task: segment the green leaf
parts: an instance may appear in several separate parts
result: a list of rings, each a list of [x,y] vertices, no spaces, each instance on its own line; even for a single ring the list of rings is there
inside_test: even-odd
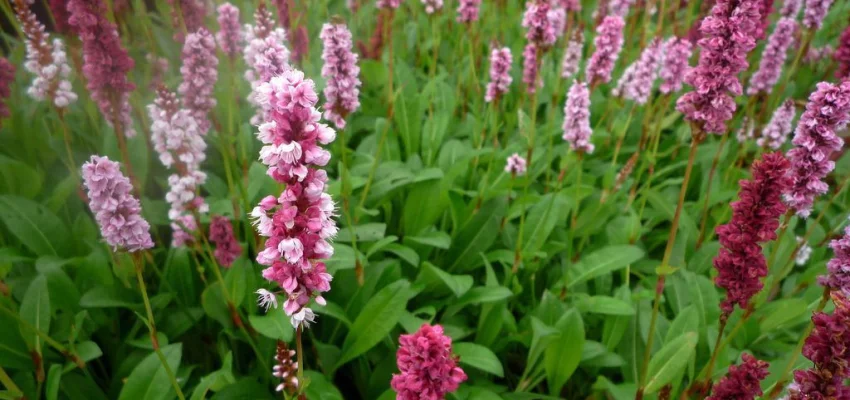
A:
[[[175,398],[176,394],[164,367],[155,353],[150,353],[135,367],[128,377],[119,395],[118,400],[166,400]],[[177,343],[162,347],[161,351],[171,371],[177,371],[182,357],[182,344]]]
[[[342,354],[336,368],[364,353],[379,343],[392,329],[398,322],[405,310],[409,296],[410,283],[405,280],[399,280],[385,287],[375,294],[364,307],[352,325],[342,347]]]
[[[306,389],[306,397],[311,400],[343,400],[343,396],[330,380],[329,380],[322,374],[316,371],[305,371],[304,375],[309,380],[309,384]]]
[[[577,310],[572,309],[562,316],[556,324],[555,328],[560,332],[560,336],[547,346],[544,357],[544,364],[551,395],[558,395],[566,382],[575,371],[581,359],[585,338],[585,331],[582,319]]]
[[[681,374],[694,354],[698,338],[697,333],[693,332],[688,332],[664,345],[652,358],[649,364],[647,376],[648,376],[645,389],[645,394],[651,394],[657,391]]]
[[[0,154],[0,193],[16,194],[28,198],[33,198],[41,191],[43,180],[42,175],[26,164]]]
[[[415,235],[420,233],[435,223],[440,216],[444,213],[449,200],[447,192],[444,187],[443,179],[434,179],[416,183],[412,185],[413,187],[408,194],[402,212],[402,225],[405,233]]]
[[[222,287],[221,282],[216,282],[209,285],[202,294],[201,298],[202,306],[206,314],[226,327],[231,327],[233,324],[228,306],[227,306]]]
[[[70,242],[67,229],[60,219],[45,207],[25,198],[7,195],[0,195],[0,218],[6,226],[9,232],[34,253],[40,256],[47,255],[59,256],[67,254],[68,246]]]
[[[558,223],[566,221],[567,215],[571,207],[563,195],[551,193],[544,196],[535,204],[531,208],[528,212],[528,216],[523,231],[523,238],[526,238],[522,252],[527,255],[532,255],[541,249],[548,238]]]
[[[566,268],[565,274],[568,282],[567,287],[569,288],[602,275],[609,274],[641,259],[644,255],[644,251],[636,246],[624,245],[616,245],[602,248],[582,258],[579,262],[572,266]]]
[[[248,315],[250,324],[262,335],[272,339],[280,340],[286,342],[290,342],[294,335],[294,329],[290,322],[290,317],[287,316],[282,306],[275,308],[270,308],[265,315]]]
[[[404,241],[410,241],[416,243],[441,249],[449,249],[451,244],[451,237],[447,233],[440,231],[434,231],[432,232],[424,233],[414,236],[406,236]]]
[[[504,377],[504,372],[503,367],[497,356],[488,348],[478,344],[462,342],[453,345],[454,353],[459,356],[460,363],[468,365],[483,371],[500,377]]]
[[[382,223],[369,223],[353,227],[357,242],[368,242],[380,240],[385,237],[386,224]],[[334,240],[342,242],[350,242],[352,241],[350,229],[341,229]]]
[[[473,285],[473,278],[469,275],[452,275],[442,270],[429,262],[425,262],[422,266],[422,271],[418,281],[430,281],[437,280],[441,282],[458,297],[460,297],[468,291]]]
[[[48,372],[46,384],[45,389],[45,396],[47,400],[57,400],[58,396],[59,388],[62,375],[62,366],[59,364],[52,364]]]
[[[96,286],[81,297],[80,302],[80,306],[87,308],[101,308],[120,307],[133,309],[137,304],[132,294],[129,290],[124,289],[117,286]]]
[[[693,304],[686,307],[678,314],[669,327],[665,336],[664,343],[668,343],[672,340],[681,336],[689,332],[697,332],[699,329],[699,323],[698,314],[695,306]]]
[[[393,243],[386,246],[385,250],[396,255],[403,260],[409,264],[414,267],[419,267],[419,263],[420,259],[418,254],[414,250],[409,247],[395,243]]]
[[[446,255],[445,259],[452,263],[447,267],[447,271],[453,271],[459,268],[463,270],[471,269],[475,266],[480,265],[479,253],[485,252],[493,243],[498,235],[504,206],[504,199],[499,198],[486,202],[474,217],[466,223],[454,239],[453,244]]]
[[[49,334],[51,317],[50,300],[47,281],[45,275],[40,275],[31,282],[25,293],[20,306],[20,315],[22,319],[35,329],[45,334]],[[21,327],[21,332],[29,347],[40,354],[41,352],[41,338],[35,333],[28,329]]]
[[[808,305],[803,299],[797,298],[775,300],[768,304],[765,308],[769,308],[768,312],[765,317],[761,320],[759,326],[762,333],[769,333],[775,329],[795,320],[808,313]]]
[[[583,313],[591,313],[608,315],[627,316],[634,315],[635,312],[633,306],[627,302],[616,298],[605,296],[581,296],[576,303],[576,307]]]

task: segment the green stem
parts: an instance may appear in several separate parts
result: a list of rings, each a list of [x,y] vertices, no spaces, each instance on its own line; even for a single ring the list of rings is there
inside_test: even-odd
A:
[[[16,398],[23,399],[23,393],[19,387],[13,381],[2,367],[0,367],[0,382],[7,388],[10,393],[9,394]]]

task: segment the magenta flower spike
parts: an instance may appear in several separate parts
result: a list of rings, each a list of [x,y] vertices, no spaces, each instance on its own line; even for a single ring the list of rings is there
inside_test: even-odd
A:
[[[834,76],[838,79],[850,79],[850,26],[847,26],[839,38],[839,44],[832,56],[838,66]]]
[[[337,233],[336,224],[333,220],[335,205],[326,191],[327,173],[318,167],[326,166],[331,154],[318,145],[329,145],[335,138],[335,130],[319,122],[321,115],[316,106],[318,100],[313,81],[305,78],[302,71],[291,69],[258,86],[256,96],[266,111],[257,136],[263,144],[259,158],[268,168],[268,175],[287,187],[279,197],[266,196],[252,212],[259,235],[266,237],[264,249],[257,256],[257,262],[268,267],[263,272],[263,278],[278,284],[285,293],[284,309],[295,325],[308,321],[312,313],[307,306],[314,297],[319,304],[326,304],[321,294],[330,290],[331,275],[327,271],[324,261],[333,255],[333,248],[329,242]]]
[[[769,37],[768,42],[763,51],[761,60],[758,69],[750,79],[750,85],[747,91],[747,95],[755,95],[761,93],[770,94],[773,88],[780,76],[786,60],[788,50],[794,41],[794,35],[797,29],[797,23],[795,19],[791,17],[783,17],[776,24],[774,31]]]
[[[659,75],[662,80],[659,90],[665,94],[675,93],[681,90],[684,79],[690,69],[689,62],[692,52],[692,43],[688,40],[683,38],[673,37],[664,42],[664,55]]]
[[[806,0],[802,24],[805,28],[811,31],[816,31],[820,29],[827,14],[834,0]]]
[[[726,122],[731,119],[736,108],[734,97],[742,94],[742,86],[737,75],[748,68],[747,55],[756,45],[755,39],[756,29],[759,23],[758,5],[755,0],[718,0],[707,17],[702,22],[700,29],[703,36],[697,43],[701,49],[699,64],[686,75],[685,82],[695,89],[681,97],[677,102],[677,109],[685,115],[685,119],[697,125],[704,132],[722,134],[726,131]]]
[[[526,3],[526,7],[522,21],[522,27],[526,28],[526,39],[529,44],[534,44],[545,51],[555,43],[558,33],[556,24],[559,17],[558,12],[554,13],[549,0],[531,0]]]
[[[346,125],[345,118],[359,108],[359,88],[361,84],[359,77],[360,69],[358,65],[358,56],[352,50],[352,45],[351,33],[343,23],[325,23],[319,36],[323,43],[323,49],[322,58],[324,63],[322,69],[322,75],[327,82],[324,92],[326,101],[323,107],[325,111],[323,117],[327,120],[333,122],[337,129],[344,129]]]
[[[729,367],[728,373],[713,386],[711,395],[705,400],[728,400],[733,399],[740,400],[753,399],[763,394],[760,386],[760,382],[767,377],[769,364],[767,362],[759,360],[749,354],[745,353],[742,356],[742,361],[740,365],[734,365]]]
[[[82,165],[82,176],[89,200],[89,206],[99,226],[101,234],[107,243],[116,251],[120,249],[132,252],[152,248],[154,244],[149,233],[150,225],[141,215],[141,207],[139,202],[131,193],[133,189],[129,180],[121,173],[119,163],[111,161],[107,157],[95,156]]]
[[[223,52],[232,60],[239,54],[242,48],[244,37],[240,22],[240,10],[231,3],[225,3],[217,8],[218,14],[217,19],[219,26],[219,31],[216,35],[216,41]]]
[[[793,128],[793,121],[796,115],[796,110],[792,99],[788,99],[779,106],[774,112],[770,120],[763,130],[761,137],[757,139],[757,144],[762,147],[766,147],[777,151],[787,140]]]
[[[2,127],[2,119],[11,116],[7,101],[11,95],[11,85],[14,80],[14,77],[16,69],[6,58],[0,57],[0,127]]]
[[[780,17],[788,17],[796,19],[797,16],[802,7],[803,0],[784,0],[780,12]]]
[[[755,33],[755,40],[762,40],[766,37],[766,33],[770,24],[770,14],[772,14],[773,8],[773,4],[776,0],[758,0],[756,7],[759,14],[759,24]]]
[[[564,108],[563,136],[563,140],[569,142],[571,150],[591,154],[595,148],[590,139],[592,132],[590,125],[590,92],[586,84],[576,80],[569,89]]]
[[[581,4],[580,0],[558,0],[559,3],[562,8],[569,12],[577,12],[581,11]]]
[[[242,254],[242,247],[236,239],[233,232],[233,228],[229,219],[223,216],[216,216],[212,218],[209,229],[209,239],[215,246],[214,254],[219,264],[225,267],[230,267],[234,261]]]
[[[592,87],[597,83],[606,83],[610,81],[612,72],[623,46],[623,29],[625,25],[624,21],[622,17],[609,15],[604,18],[602,22],[597,28],[597,35],[594,40],[595,50],[588,63],[586,69],[586,80]]]
[[[67,7],[68,0],[49,0],[48,4],[53,18],[55,31],[62,34],[70,33],[72,29],[68,22],[69,18],[69,14]]]
[[[827,275],[819,278],[820,283],[834,291],[840,291],[844,297],[850,296],[850,226],[845,228],[844,235],[839,239],[831,240],[829,247],[834,251],[834,256],[827,264]]]
[[[654,39],[642,52],[639,58],[624,71],[622,76],[613,90],[612,95],[633,101],[638,104],[642,105],[646,103],[653,89],[655,81],[658,75],[659,66],[662,58],[662,42],[658,39]]]
[[[392,389],[397,392],[396,400],[443,400],[447,394],[456,391],[461,383],[467,379],[465,372],[457,365],[458,361],[457,357],[452,354],[452,339],[445,335],[442,326],[436,325],[423,324],[417,332],[400,336],[399,341],[400,345],[396,357],[400,374],[394,374],[391,383]]]
[[[788,399],[793,400],[828,399],[846,399],[850,394],[850,388],[844,385],[844,380],[850,373],[847,368],[850,363],[850,303],[843,292],[831,294],[835,309],[832,314],[816,313],[812,318],[814,328],[805,341],[802,354],[814,363],[812,368],[805,370],[798,370],[794,372],[794,382],[789,386]]]
[[[712,263],[719,273],[715,280],[716,285],[726,290],[726,295],[720,306],[723,312],[721,318],[725,319],[731,314],[736,304],[742,309],[746,309],[751,298],[762,289],[763,285],[760,279],[767,275],[767,264],[760,243],[776,240],[776,230],[780,225],[779,217],[787,210],[781,199],[782,193],[791,183],[787,174],[790,164],[780,153],[768,153],[752,164],[752,181],[740,180],[739,199],[731,204],[733,215],[731,221],[717,228],[717,233],[722,247]]]
[[[608,4],[608,14],[618,16],[625,19],[629,12],[630,8],[635,2],[635,0],[611,0]]]
[[[521,156],[517,153],[513,153],[512,155],[508,157],[506,161],[506,165],[504,171],[514,176],[521,176],[525,174],[527,169],[527,163],[526,159]]]
[[[528,43],[525,47],[523,53],[523,73],[522,80],[525,85],[527,93],[534,94],[538,88],[542,87],[542,80],[538,79],[539,71],[539,65],[540,49],[533,43]]]
[[[850,81],[845,81],[840,84],[824,82],[818,83],[816,91],[812,93],[797,126],[792,142],[796,147],[788,151],[787,155],[792,164],[792,172],[793,184],[785,194],[785,200],[790,207],[794,208],[798,216],[805,218],[810,214],[816,197],[827,192],[828,184],[822,180],[835,168],[835,163],[829,159],[834,151],[840,151],[844,143],[836,134],[850,122]]]
[[[180,71],[184,79],[177,90],[182,97],[183,107],[191,112],[200,129],[201,133],[205,135],[209,130],[211,123],[207,116],[209,111],[216,106],[213,90],[218,76],[217,70],[218,62],[215,51],[216,47],[215,41],[211,33],[202,27],[196,32],[189,34],[184,43],[182,54],[183,64]]]
[[[184,42],[186,37],[185,33],[192,33],[204,27],[204,19],[206,15],[206,7],[203,0],[167,0],[172,7],[171,18],[175,31],[173,38],[180,43]]]
[[[457,10],[457,21],[461,23],[465,23],[467,24],[475,22],[479,20],[480,8],[481,4],[481,0],[460,0]]]
[[[578,73],[582,56],[584,38],[580,30],[576,30],[576,31],[572,38],[567,45],[562,63],[561,73],[561,77],[565,79],[572,77]]]
[[[494,48],[491,50],[490,63],[490,72],[489,70],[490,81],[487,85],[485,96],[485,101],[489,103],[495,101],[507,92],[512,81],[510,73],[512,62],[512,54],[508,47]]]
[[[128,78],[128,73],[134,66],[134,62],[122,46],[116,26],[106,19],[107,11],[102,0],[68,0],[67,9],[70,14],[69,23],[82,40],[83,63],[82,71],[87,81],[87,87],[92,98],[97,104],[102,114],[110,125],[119,123],[121,132],[128,138],[134,137],[136,133],[133,127],[129,99],[130,93],[136,87]]]

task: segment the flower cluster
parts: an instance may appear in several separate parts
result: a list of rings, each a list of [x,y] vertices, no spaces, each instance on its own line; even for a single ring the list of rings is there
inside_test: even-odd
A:
[[[281,381],[276,388],[277,393],[285,391],[291,395],[298,389],[299,383],[297,378],[298,362],[295,360],[296,352],[288,348],[286,343],[278,340],[277,344],[275,358],[275,364],[273,368],[272,375]]]
[[[622,17],[609,15],[604,18],[602,22],[597,28],[597,35],[594,40],[595,50],[588,63],[586,69],[586,79],[592,86],[596,83],[608,83],[611,79],[611,73],[622,49],[623,43],[623,30],[625,23]]]
[[[655,39],[643,50],[639,58],[626,69],[612,92],[614,96],[622,97],[642,105],[646,103],[653,88],[658,72],[662,57],[662,44],[659,39]]]
[[[768,153],[752,164],[752,180],[740,182],[739,200],[732,203],[733,215],[730,222],[717,228],[718,239],[722,246],[713,263],[718,272],[716,279],[717,286],[726,289],[726,295],[721,305],[724,317],[728,317],[736,304],[743,309],[747,307],[751,297],[761,290],[763,283],[759,280],[767,274],[767,267],[760,243],[775,240],[780,216],[787,210],[781,199],[781,193],[791,184],[788,176],[789,162],[780,153]]]
[[[62,40],[57,38],[52,40],[52,47],[49,43],[50,39],[43,25],[29,8],[29,3],[25,0],[16,0],[12,2],[16,16],[26,37],[26,60],[23,66],[36,77],[28,89],[28,94],[36,100],[50,100],[57,108],[64,108],[77,99],[77,95],[73,92],[71,84],[68,78],[71,72]]]
[[[850,225],[845,230],[844,236],[842,238],[830,241],[830,247],[835,255],[827,264],[827,275],[819,278],[819,282],[833,290],[841,291],[844,296],[850,296]]]
[[[787,55],[787,51],[793,42],[795,33],[797,29],[797,23],[795,19],[791,17],[783,17],[776,24],[774,31],[769,37],[768,42],[763,51],[761,60],[758,69],[750,79],[750,85],[747,90],[747,95],[754,95],[760,93],[770,94],[773,87],[780,77]]]
[[[839,39],[839,43],[837,49],[832,55],[838,66],[834,76],[838,79],[850,79],[850,26],[848,26],[842,33]]]
[[[590,141],[590,137],[592,133],[590,125],[590,92],[586,84],[577,80],[572,85],[568,92],[564,107],[563,140],[569,142],[572,150],[590,154],[593,153],[595,147]]]
[[[322,69],[322,75],[327,81],[324,91],[326,102],[323,107],[325,111],[323,117],[334,123],[338,129],[343,129],[346,124],[345,117],[359,108],[359,89],[361,82],[358,77],[360,70],[358,63],[358,56],[352,52],[352,46],[351,33],[343,23],[328,23],[323,26],[320,37],[323,42],[323,49],[322,58],[324,62]]]
[[[11,84],[14,80],[15,68],[6,58],[0,57],[0,126],[2,126],[2,119],[10,116],[10,111],[6,102],[6,101],[11,95]]]
[[[659,90],[665,94],[674,93],[681,90],[684,79],[689,70],[689,62],[692,52],[692,43],[688,40],[684,38],[672,37],[665,42],[664,47],[664,56],[659,75],[662,80]]]
[[[750,354],[744,353],[742,356],[742,364],[735,366],[730,366],[727,375],[722,378],[713,386],[711,395],[705,400],[742,399],[753,399],[763,394],[759,383],[768,375],[769,363],[757,359]]]
[[[216,36],[218,44],[222,50],[231,60],[235,58],[241,50],[242,44],[244,37],[240,23],[240,10],[231,3],[224,3],[216,9],[218,13],[217,20],[220,28]]]
[[[718,0],[707,17],[702,22],[700,30],[704,37],[697,42],[701,49],[699,64],[688,73],[684,81],[695,89],[681,97],[677,103],[677,109],[684,114],[687,120],[697,124],[705,132],[720,134],[726,131],[726,121],[731,119],[736,108],[734,97],[742,94],[742,87],[737,75],[748,68],[747,55],[755,46],[755,31],[759,22],[759,16],[756,2],[752,0]]]
[[[543,84],[542,79],[538,79],[539,75],[540,61],[539,59],[542,55],[537,45],[533,43],[528,43],[523,50],[523,71],[522,80],[526,87],[526,91],[531,94],[535,93],[538,88]]]
[[[223,216],[216,216],[212,218],[209,229],[209,239],[216,247],[214,251],[214,255],[220,265],[226,267],[230,267],[235,259],[241,255],[242,251],[242,247],[236,239],[233,232],[233,228],[230,220]]]
[[[194,32],[203,27],[206,10],[203,0],[167,0],[172,7],[171,17],[172,19],[172,24],[175,28],[174,39],[182,43],[186,38],[183,32]]]
[[[816,91],[810,95],[806,108],[799,121],[792,142],[796,147],[787,152],[792,164],[793,184],[786,194],[785,199],[791,207],[795,209],[799,216],[807,217],[810,213],[816,196],[826,193],[829,185],[821,180],[834,169],[835,165],[829,156],[832,152],[841,150],[843,142],[836,134],[850,122],[850,80],[839,84],[824,82],[818,83]]]
[[[457,21],[463,23],[470,23],[478,21],[480,12],[481,0],[460,0],[457,10],[458,15],[457,17]]]
[[[441,10],[443,6],[443,0],[420,0],[425,7],[425,12],[428,14],[432,14]]]
[[[809,370],[799,370],[794,372],[794,381],[789,388],[789,400],[824,399],[846,399],[850,393],[850,388],[846,387],[843,382],[850,372],[848,368],[850,364],[850,303],[843,293],[832,293],[832,300],[835,305],[835,309],[831,315],[821,312],[815,314],[812,318],[814,329],[806,339],[801,353],[815,364]]]
[[[804,14],[802,22],[803,26],[811,31],[815,31],[819,30],[834,0],[806,0]]]
[[[82,167],[82,176],[88,195],[90,208],[100,228],[101,235],[114,250],[123,249],[132,252],[148,249],[154,245],[149,232],[150,228],[148,223],[141,215],[141,207],[139,201],[131,194],[132,186],[129,180],[121,173],[119,164],[104,157],[94,155]]]
[[[68,0],[67,9],[70,14],[69,23],[79,36],[82,42],[84,64],[82,70],[87,82],[87,88],[106,120],[121,131],[128,138],[135,136],[136,132],[133,127],[129,99],[130,92],[135,89],[135,85],[130,82],[127,75],[134,66],[134,61],[122,46],[116,26],[106,18],[107,10],[102,0]]]
[[[180,70],[184,80],[179,86],[178,91],[182,98],[184,108],[190,111],[198,125],[202,134],[207,134],[211,124],[207,115],[210,110],[215,107],[216,103],[213,92],[217,77],[217,70],[218,60],[215,53],[216,46],[215,41],[211,33],[202,27],[196,32],[189,34],[184,43],[182,54],[183,65]]]
[[[508,157],[506,161],[506,165],[504,171],[514,176],[521,176],[525,174],[527,169],[527,161],[521,156],[517,153],[513,153],[512,155]]]
[[[548,0],[532,0],[526,3],[526,7],[522,21],[522,27],[526,28],[526,39],[529,44],[534,44],[543,48],[547,48],[554,44],[557,38],[558,33],[555,23],[558,17],[557,12],[553,10]]]
[[[759,22],[756,28],[754,36],[756,40],[762,40],[765,38],[767,30],[770,24],[770,15],[773,10],[773,4],[775,0],[757,0],[756,8],[759,14]]]
[[[492,48],[490,59],[490,68],[489,72],[490,80],[486,87],[485,100],[488,103],[498,99],[502,95],[508,92],[508,89],[512,81],[512,77],[510,75],[510,71],[512,63],[512,55],[509,47]]]
[[[565,79],[572,77],[579,71],[579,66],[582,56],[584,38],[580,30],[577,30],[573,37],[568,43],[563,57],[561,72],[561,77]]]
[[[635,2],[635,0],[611,0],[608,4],[608,11],[609,15],[613,15],[618,16],[624,18],[628,15],[630,8]]]
[[[327,179],[326,171],[315,168],[326,165],[331,155],[317,144],[327,145],[335,139],[335,130],[319,122],[321,115],[314,105],[318,100],[313,81],[305,78],[301,71],[290,69],[258,86],[256,96],[266,111],[265,120],[259,127],[258,137],[264,145],[260,152],[260,159],[268,167],[268,175],[287,187],[279,197],[266,196],[252,212],[259,234],[267,238],[264,248],[257,256],[257,262],[268,267],[263,272],[263,278],[277,283],[286,292],[285,311],[297,323],[307,320],[312,316],[312,312],[307,313],[307,304],[314,295],[318,304],[325,304],[321,293],[330,290],[331,275],[327,273],[323,260],[331,256],[334,248],[328,243],[338,232],[333,218],[335,206],[330,196],[325,192]],[[294,319],[299,314],[300,321]]]
[[[803,0],[784,0],[783,4],[780,10],[780,17],[790,17],[796,19],[797,16],[802,7]]]
[[[247,100],[258,109],[255,115],[251,120],[251,124],[260,124],[262,117],[262,108],[256,99],[254,93],[259,85],[266,82],[274,76],[279,75],[289,68],[289,51],[283,44],[286,40],[286,35],[284,30],[280,28],[275,28],[275,22],[270,12],[262,2],[255,12],[255,25],[246,24],[244,29],[246,45],[243,54],[244,59],[248,67],[245,73],[245,79],[251,83],[252,91]]]
[[[794,117],[796,116],[796,110],[792,99],[788,99],[779,106],[774,112],[770,120],[763,130],[761,137],[757,139],[757,144],[762,147],[767,147],[773,150],[778,150],[786,141],[792,130]]]
[[[468,378],[465,373],[457,364],[458,360],[452,353],[452,340],[444,334],[442,326],[436,325],[423,324],[416,333],[401,335],[399,339],[400,346],[396,356],[397,364],[401,374],[394,374],[391,381],[392,389],[397,392],[397,400],[440,400],[445,398],[446,394],[453,392]]]

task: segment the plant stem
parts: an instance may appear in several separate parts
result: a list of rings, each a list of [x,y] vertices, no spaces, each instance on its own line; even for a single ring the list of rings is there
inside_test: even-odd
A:
[[[24,399],[23,393],[19,387],[13,381],[2,367],[0,367],[0,381],[8,390],[10,395],[15,396],[19,399]]]
[[[298,388],[299,394],[302,390],[303,386],[304,354],[302,340],[303,327],[303,323],[298,326],[296,333],[296,345],[298,368],[297,374],[298,382]]]

